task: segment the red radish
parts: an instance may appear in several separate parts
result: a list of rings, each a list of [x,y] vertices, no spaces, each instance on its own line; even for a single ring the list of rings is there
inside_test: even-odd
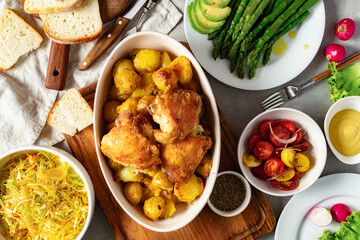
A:
[[[344,60],[346,56],[346,48],[339,44],[332,44],[328,46],[325,51],[326,57],[329,62],[336,62],[338,63]]]
[[[337,37],[341,40],[347,41],[348,40],[353,36],[355,32],[356,26],[355,22],[352,19],[348,18],[347,18],[340,20],[336,27],[336,33]]]
[[[349,216],[352,212],[350,208],[346,205],[341,203],[340,203],[333,205],[331,208],[331,214],[336,221],[340,223],[344,221],[346,221],[347,216]]]
[[[321,207],[316,207],[311,211],[310,216],[310,218],[313,223],[318,226],[323,227],[328,226],[332,221],[332,217],[330,213],[327,208]]]

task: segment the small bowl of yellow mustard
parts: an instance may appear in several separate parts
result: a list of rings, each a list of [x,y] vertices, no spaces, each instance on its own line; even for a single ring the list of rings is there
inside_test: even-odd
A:
[[[329,109],[325,117],[324,126],[325,133],[328,144],[330,148],[336,157],[341,161],[347,164],[355,164],[360,163],[360,96],[351,96],[342,99],[333,104]]]

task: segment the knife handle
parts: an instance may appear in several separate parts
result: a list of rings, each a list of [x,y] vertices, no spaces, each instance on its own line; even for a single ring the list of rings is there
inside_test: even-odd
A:
[[[50,54],[48,63],[47,74],[45,82],[45,87],[49,89],[59,90],[63,90],[65,86],[66,82],[67,73],[68,65],[68,61],[70,45],[66,45],[57,43],[53,41],[51,43]]]
[[[113,27],[110,29],[100,37],[89,52],[82,63],[79,68],[79,70],[85,70],[97,59],[104,53],[119,36],[123,33],[130,21],[129,19],[121,17],[118,17]]]

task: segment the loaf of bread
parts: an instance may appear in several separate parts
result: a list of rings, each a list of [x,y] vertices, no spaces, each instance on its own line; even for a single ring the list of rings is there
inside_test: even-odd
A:
[[[56,102],[50,111],[47,120],[48,124],[54,127],[60,131],[69,135],[73,136],[76,132],[76,130],[80,131],[87,127],[93,123],[93,112],[90,106],[82,96],[79,91],[74,88],[68,90],[60,100]]]
[[[57,42],[65,44],[84,43],[89,42],[96,39],[100,37],[102,32],[102,22],[99,7],[98,0],[84,0],[81,6],[69,12],[61,12],[43,13],[39,14],[43,22],[43,25],[45,32],[48,36],[48,37]]]
[[[62,12],[71,11],[77,8],[82,4],[83,0],[60,0],[62,1],[56,0],[25,0],[24,3],[24,8],[27,13],[34,14],[41,13],[58,12]]]
[[[18,60],[22,56],[27,54],[40,46],[40,44],[43,40],[42,36],[31,26],[13,11],[9,9],[5,8],[2,14],[0,24],[0,70],[2,71],[10,69]]]

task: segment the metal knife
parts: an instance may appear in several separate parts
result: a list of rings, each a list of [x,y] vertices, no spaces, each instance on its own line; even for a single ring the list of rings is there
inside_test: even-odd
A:
[[[123,15],[117,18],[114,25],[105,33],[100,37],[89,52],[80,66],[78,70],[84,70],[88,69],[90,65],[104,53],[111,45],[124,31],[130,22],[137,13],[142,9],[146,2],[146,0],[136,0],[126,11]]]

